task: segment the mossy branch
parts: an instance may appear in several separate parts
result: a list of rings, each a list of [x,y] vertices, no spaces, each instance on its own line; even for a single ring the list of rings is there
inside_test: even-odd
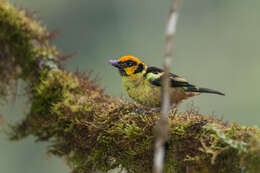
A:
[[[38,141],[51,141],[47,152],[65,159],[74,172],[93,172],[97,170],[107,171],[120,166],[130,172],[152,172],[152,162],[154,135],[153,130],[159,116],[157,113],[140,115],[136,110],[141,107],[135,104],[131,104],[106,95],[98,85],[86,74],[69,72],[59,68],[58,53],[55,48],[49,45],[48,41],[50,34],[22,10],[15,8],[3,0],[0,3],[0,90],[2,100],[9,94],[12,87],[19,78],[29,83],[27,89],[31,104],[30,110],[23,121],[11,127],[10,139],[19,140],[31,135],[35,136]],[[257,172],[260,168],[260,130],[255,127],[240,126],[236,124],[228,125],[210,116],[203,116],[195,111],[189,111],[182,113],[169,115],[169,139],[166,146],[167,150],[165,158],[165,172],[175,172],[179,173],[186,172],[224,173],[233,172]]]

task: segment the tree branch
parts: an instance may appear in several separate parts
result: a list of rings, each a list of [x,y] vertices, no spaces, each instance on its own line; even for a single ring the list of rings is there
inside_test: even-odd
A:
[[[119,99],[108,96],[102,90],[88,74],[72,73],[59,68],[59,55],[55,48],[48,43],[49,34],[34,20],[23,11],[15,8],[3,0],[0,3],[0,82],[1,100],[7,97],[11,88],[15,83],[8,81],[24,80],[28,85],[27,90],[31,104],[30,111],[20,123],[11,125],[9,136],[11,140],[20,140],[30,135],[34,136],[37,141],[50,141],[48,152],[66,160],[73,171],[78,173],[93,172],[97,170],[107,171],[120,166],[130,172],[144,173],[152,171],[154,136],[153,132],[155,124],[159,118],[159,114],[138,114],[139,105],[127,103]],[[169,114],[169,128],[164,172],[205,172],[209,173],[222,172],[231,172],[238,173],[242,171],[251,173],[259,171],[260,155],[260,129],[253,127],[239,126],[235,124],[228,125],[210,116],[203,116],[193,110],[177,114],[176,116]]]
[[[156,173],[162,173],[163,171],[163,165],[165,153],[164,145],[167,140],[168,136],[168,130],[169,126],[168,121],[168,115],[170,107],[169,85],[170,59],[171,61],[172,51],[173,37],[175,33],[176,29],[177,20],[178,16],[177,11],[177,5],[179,0],[172,0],[172,6],[170,11],[165,33],[166,37],[165,55],[164,58],[164,72],[163,80],[162,95],[161,116],[158,122],[156,130],[156,136],[154,156],[154,161],[153,172]]]

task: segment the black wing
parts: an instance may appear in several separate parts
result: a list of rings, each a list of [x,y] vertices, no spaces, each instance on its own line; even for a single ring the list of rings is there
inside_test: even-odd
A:
[[[162,80],[164,72],[162,69],[156,67],[150,66],[152,67],[148,67],[146,73],[144,75],[150,82],[152,84],[156,86],[161,86],[162,84]],[[194,87],[194,85],[189,84],[185,79],[176,75],[172,73],[169,73],[170,82],[170,86],[173,87]]]

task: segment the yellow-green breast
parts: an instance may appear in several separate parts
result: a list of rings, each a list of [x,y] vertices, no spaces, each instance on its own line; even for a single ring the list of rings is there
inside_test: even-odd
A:
[[[161,101],[160,103],[161,98],[160,94],[161,90],[161,88],[162,87],[153,85],[145,78],[144,77],[142,73],[131,76],[123,76],[122,78],[123,86],[126,91],[131,98],[137,102],[145,106],[152,107],[160,107]],[[170,88],[170,98],[171,104],[178,102],[193,95],[189,95],[192,93],[185,93],[183,88]]]

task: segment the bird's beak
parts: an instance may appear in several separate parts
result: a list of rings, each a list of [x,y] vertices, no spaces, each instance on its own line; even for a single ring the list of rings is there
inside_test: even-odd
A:
[[[109,60],[109,64],[115,67],[119,67],[118,60]]]

